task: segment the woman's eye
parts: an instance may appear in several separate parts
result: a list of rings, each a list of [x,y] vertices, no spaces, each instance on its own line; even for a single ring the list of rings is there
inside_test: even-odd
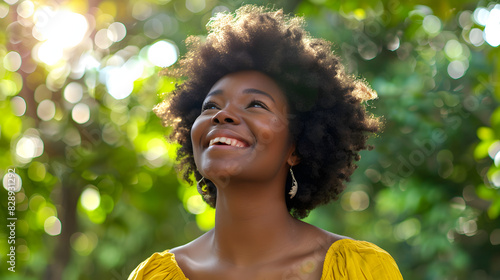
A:
[[[218,109],[218,107],[216,103],[212,102],[206,102],[208,103],[204,103],[202,107],[202,111],[204,111],[214,109]]]
[[[249,107],[250,108],[254,107],[252,108],[263,108],[267,110],[269,110],[268,106],[263,102],[262,101],[254,100],[249,104],[248,108]]]

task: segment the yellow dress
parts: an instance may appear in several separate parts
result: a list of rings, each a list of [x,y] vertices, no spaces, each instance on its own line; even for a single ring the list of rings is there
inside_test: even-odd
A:
[[[347,239],[343,239],[333,243],[327,252],[324,262],[321,280],[342,280],[346,279],[365,280],[379,280],[383,279],[396,280],[403,279],[401,274],[394,260],[387,252],[370,242]],[[149,258],[140,264],[129,276],[128,280],[188,280],[178,265],[173,254],[166,251],[154,254]]]

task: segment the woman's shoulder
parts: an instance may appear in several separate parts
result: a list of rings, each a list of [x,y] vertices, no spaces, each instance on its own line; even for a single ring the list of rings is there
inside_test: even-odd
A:
[[[181,246],[155,253],[136,267],[136,268],[129,276],[128,280],[140,280],[157,279],[180,280],[187,280],[187,279],[179,264],[189,262],[189,256],[193,254],[193,252],[200,248],[200,244],[205,244],[204,240],[207,234],[204,234],[191,242]]]
[[[331,279],[388,279],[395,280],[403,279],[396,263],[390,254],[376,245],[366,241],[360,241],[348,238],[343,238],[334,242],[330,247],[325,257],[323,269],[323,275],[322,279],[326,280]]]

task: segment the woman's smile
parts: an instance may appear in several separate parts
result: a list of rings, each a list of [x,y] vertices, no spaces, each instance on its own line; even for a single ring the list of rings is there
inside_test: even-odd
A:
[[[222,148],[226,147],[229,148],[233,147],[238,148],[245,148],[251,145],[250,141],[228,129],[221,129],[217,128],[210,131],[207,135],[206,140],[208,140],[208,147],[213,147]]]
[[[225,146],[243,148],[241,147],[246,147],[246,145],[245,143],[233,138],[227,137],[217,137],[209,141],[209,146],[219,146],[223,147]]]

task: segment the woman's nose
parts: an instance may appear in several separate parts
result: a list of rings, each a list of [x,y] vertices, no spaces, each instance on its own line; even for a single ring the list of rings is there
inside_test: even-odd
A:
[[[240,122],[239,118],[234,114],[232,113],[226,108],[217,112],[212,118],[212,124],[239,124]]]

